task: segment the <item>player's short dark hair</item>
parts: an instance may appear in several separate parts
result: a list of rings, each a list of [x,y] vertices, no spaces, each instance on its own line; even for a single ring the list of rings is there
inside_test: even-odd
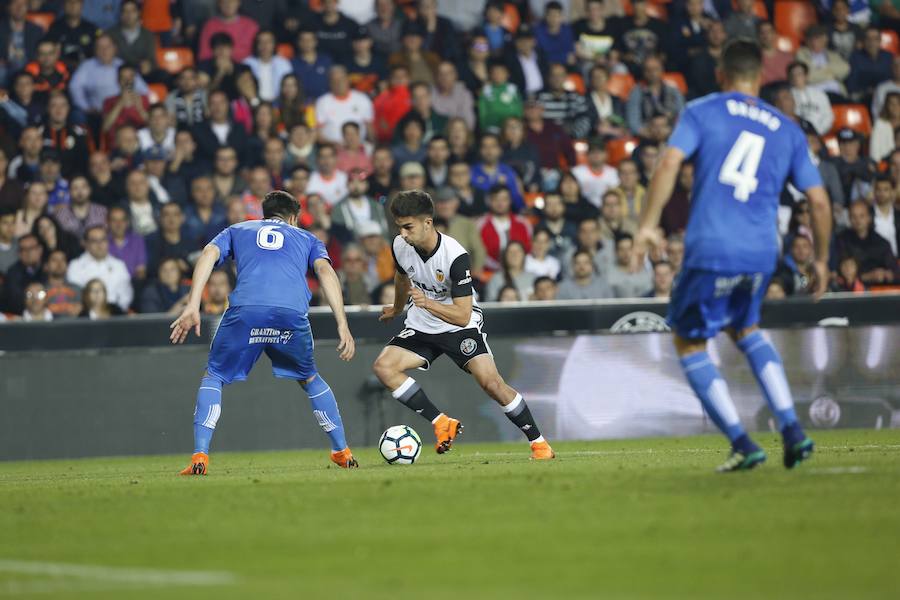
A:
[[[754,41],[746,39],[737,39],[726,45],[722,57],[722,64],[726,77],[734,79],[746,79],[754,77],[761,71],[762,63],[762,54],[760,46]]]
[[[409,217],[423,217],[434,218],[434,204],[432,198],[428,193],[421,190],[407,190],[399,193],[395,196],[390,205],[390,212],[394,218]]]
[[[289,193],[282,190],[275,190],[266,194],[262,204],[264,218],[280,217],[285,219],[297,215],[300,210],[300,206],[297,200]]]

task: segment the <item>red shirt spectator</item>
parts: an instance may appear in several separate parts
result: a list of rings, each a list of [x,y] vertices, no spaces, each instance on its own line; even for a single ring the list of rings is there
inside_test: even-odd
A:
[[[113,96],[105,99],[102,108],[103,121],[102,126],[103,138],[107,148],[111,148],[115,140],[116,130],[128,124],[136,129],[144,128],[148,120],[149,99],[135,92],[135,82],[136,72],[134,68],[128,65],[119,66],[118,77],[121,93],[117,96]]]
[[[497,185],[492,187],[488,195],[488,207],[490,212],[480,219],[478,223],[478,230],[487,253],[485,268],[490,271],[498,271],[501,267],[501,256],[507,244],[511,241],[517,241],[523,244],[526,252],[530,252],[531,240],[531,226],[527,220],[511,212],[512,200],[509,190],[505,186]]]
[[[380,143],[390,143],[397,124],[412,107],[410,91],[408,87],[409,81],[409,75],[406,67],[396,67],[391,71],[390,80],[390,86],[376,97],[373,103],[375,120],[374,127],[376,140]]]
[[[219,14],[208,20],[204,25],[200,35],[198,59],[202,61],[212,58],[212,50],[210,44],[210,40],[213,35],[220,32],[229,34],[234,42],[233,59],[237,62],[241,62],[252,54],[253,41],[259,29],[258,24],[250,18],[238,15],[240,0],[218,0]]]

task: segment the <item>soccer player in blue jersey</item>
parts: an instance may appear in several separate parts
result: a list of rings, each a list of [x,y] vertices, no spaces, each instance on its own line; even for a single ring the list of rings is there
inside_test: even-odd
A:
[[[815,242],[816,295],[824,293],[828,279],[828,249],[831,230],[830,204],[801,129],[780,111],[759,100],[761,49],[751,41],[737,40],[727,46],[722,57],[723,92],[706,96],[689,104],[682,113],[650,183],[636,243],[639,253],[660,242],[656,229],[663,209],[670,197],[682,162],[691,158],[696,166],[690,215],[686,233],[684,265],[673,290],[667,318],[675,333],[675,344],[684,373],[710,418],[731,441],[731,455],[718,470],[723,472],[750,469],[766,460],[765,452],[750,439],[741,424],[727,385],[707,353],[707,340],[724,329],[743,352],[776,419],[783,438],[785,467],[791,468],[811,455],[814,445],[799,426],[780,355],[758,327],[761,303],[778,257],[777,218],[778,198],[787,180],[807,195],[811,208]]]
[[[232,257],[237,265],[237,284],[229,299],[229,306],[212,341],[205,373],[199,387],[194,415],[194,452],[189,466],[182,471],[181,475],[206,475],[209,462],[209,447],[221,410],[222,387],[232,382],[245,380],[263,351],[271,359],[274,376],[296,380],[308,395],[317,421],[329,437],[332,445],[331,460],[344,469],[359,466],[347,445],[343,425],[334,394],[317,371],[313,355],[313,339],[307,315],[311,295],[306,282],[307,269],[314,269],[337,322],[340,358],[349,362],[355,353],[355,344],[347,323],[340,284],[324,246],[314,235],[297,227],[300,205],[289,193],[275,190],[267,194],[262,204],[264,219],[235,224],[222,231],[205,247],[195,267],[188,304],[181,316],[171,324],[171,342],[182,344],[192,329],[200,336],[200,308],[201,296],[213,268]]]

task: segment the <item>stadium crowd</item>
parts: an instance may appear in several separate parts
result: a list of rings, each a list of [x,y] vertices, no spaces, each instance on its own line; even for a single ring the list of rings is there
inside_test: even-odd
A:
[[[302,203],[302,225],[326,243],[349,304],[392,303],[394,266],[389,243],[396,231],[385,208],[400,189],[422,188],[435,198],[437,226],[469,250],[481,299],[493,301],[667,297],[682,262],[694,167],[685,163],[662,223],[666,241],[636,273],[630,267],[636,220],[657,158],[686,101],[716,91],[716,66],[724,44],[736,36],[757,38],[764,52],[763,97],[801,125],[834,205],[832,290],[861,292],[900,285],[900,55],[900,1],[606,0],[343,0],[7,0],[0,28],[0,319],[102,318],[131,313],[179,313],[186,301],[192,264],[205,244],[227,225],[261,217],[261,199],[271,189],[287,189]],[[807,295],[813,286],[811,230],[806,200],[789,186],[783,191],[779,230],[783,252],[767,296]],[[212,274],[203,310],[221,314],[234,281],[227,265]]]

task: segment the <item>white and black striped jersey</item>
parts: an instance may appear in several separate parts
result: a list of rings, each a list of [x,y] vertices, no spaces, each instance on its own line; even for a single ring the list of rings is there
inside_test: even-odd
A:
[[[483,321],[483,314],[477,303],[477,299],[472,284],[470,257],[464,248],[452,237],[438,233],[438,241],[434,250],[428,255],[423,255],[399,235],[394,238],[392,248],[396,268],[410,279],[412,285],[424,291],[428,298],[450,306],[455,297],[473,296],[473,311],[469,322],[464,328],[444,321],[426,310],[415,306],[411,300],[407,303],[407,313],[405,321],[405,327],[430,334],[453,332],[469,328],[480,328]]]

